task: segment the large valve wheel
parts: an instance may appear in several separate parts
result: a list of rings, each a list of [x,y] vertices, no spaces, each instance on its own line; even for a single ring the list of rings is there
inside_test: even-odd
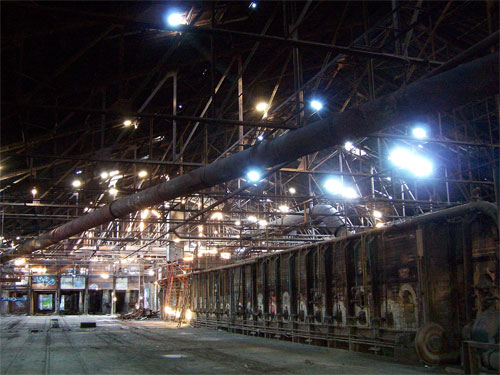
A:
[[[430,365],[437,365],[446,360],[449,356],[445,335],[445,331],[443,327],[435,323],[427,323],[416,332],[415,343],[416,352],[425,364]]]

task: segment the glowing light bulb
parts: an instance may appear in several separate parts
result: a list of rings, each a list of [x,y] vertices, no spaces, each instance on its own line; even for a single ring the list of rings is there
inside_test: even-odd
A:
[[[247,178],[248,176],[249,181],[253,182],[257,182],[261,179],[261,175],[258,171],[254,170],[252,170],[247,173]]]
[[[415,138],[422,139],[427,137],[427,133],[425,129],[421,127],[415,127],[417,128],[413,128],[412,133]]]
[[[323,107],[323,105],[320,101],[316,100],[312,100],[310,104],[312,108],[316,111],[320,111]]]
[[[171,26],[178,26],[187,23],[185,18],[183,14],[175,12],[174,13],[170,13],[167,17],[167,23]]]
[[[265,112],[268,108],[268,104],[265,102],[259,102],[256,106],[256,110],[260,112]]]

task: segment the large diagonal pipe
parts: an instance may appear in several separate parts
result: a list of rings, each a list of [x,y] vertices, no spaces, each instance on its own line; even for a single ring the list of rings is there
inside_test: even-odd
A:
[[[350,139],[365,136],[389,126],[400,126],[421,116],[462,105],[474,100],[482,99],[499,93],[499,64],[497,55],[493,54],[455,68],[430,78],[413,83],[402,89],[352,110],[343,112],[296,130],[291,131],[281,137],[264,142],[158,185],[146,189],[138,193],[121,198],[91,213],[69,222],[22,244],[15,251],[13,255],[21,256],[49,246],[69,237],[137,211],[165,201],[190,194],[245,175],[249,168],[255,167],[264,169],[330,147],[341,144]]]

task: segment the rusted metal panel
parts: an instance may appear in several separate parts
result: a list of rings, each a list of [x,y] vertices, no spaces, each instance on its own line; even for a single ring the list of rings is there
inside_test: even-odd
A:
[[[491,270],[498,269],[498,263],[490,265],[495,256],[498,237],[494,212],[480,210],[481,205],[468,205],[447,210],[437,215],[424,215],[399,226],[361,233],[347,237],[300,247],[276,254],[251,259],[243,263],[193,273],[192,277],[203,282],[217,273],[231,271],[244,277],[234,277],[232,287],[236,291],[243,291],[244,299],[238,299],[245,307],[244,314],[217,316],[215,310],[204,312],[193,306],[194,318],[192,322],[195,326],[216,326],[238,332],[362,351],[371,351],[381,354],[410,357],[418,353],[426,363],[435,364],[458,359],[462,330],[482,308],[491,308],[491,297],[495,294]],[[484,297],[475,296],[472,318],[465,314],[461,297],[466,289],[464,270],[465,261],[462,245],[462,221],[469,223],[470,263],[476,274],[471,281],[471,288],[480,288]]]

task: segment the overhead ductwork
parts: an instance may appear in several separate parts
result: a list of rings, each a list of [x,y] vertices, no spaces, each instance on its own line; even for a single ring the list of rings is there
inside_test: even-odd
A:
[[[24,256],[36,250],[45,248],[69,237],[137,211],[174,198],[191,194],[196,192],[242,176],[247,172],[250,167],[266,168],[301,157],[326,148],[341,144],[348,140],[368,135],[389,126],[398,127],[421,116],[455,107],[496,94],[499,90],[499,64],[497,54],[492,54],[427,79],[415,82],[395,92],[365,104],[355,109],[335,114],[330,117],[290,132],[278,138],[266,141],[247,149],[175,178],[132,195],[121,198],[93,212],[65,224],[20,245],[14,252],[14,256]],[[4,262],[12,257],[3,257]]]
[[[305,222],[305,218],[309,217],[312,223],[317,226],[324,228],[325,232],[337,236],[345,227],[345,219],[340,214],[336,208],[331,205],[322,204],[313,206],[312,209],[308,208],[305,211],[306,213],[304,217],[304,210],[301,211],[285,215],[269,222],[271,228],[275,225],[280,226],[272,231],[287,235],[297,231],[298,227]]]

